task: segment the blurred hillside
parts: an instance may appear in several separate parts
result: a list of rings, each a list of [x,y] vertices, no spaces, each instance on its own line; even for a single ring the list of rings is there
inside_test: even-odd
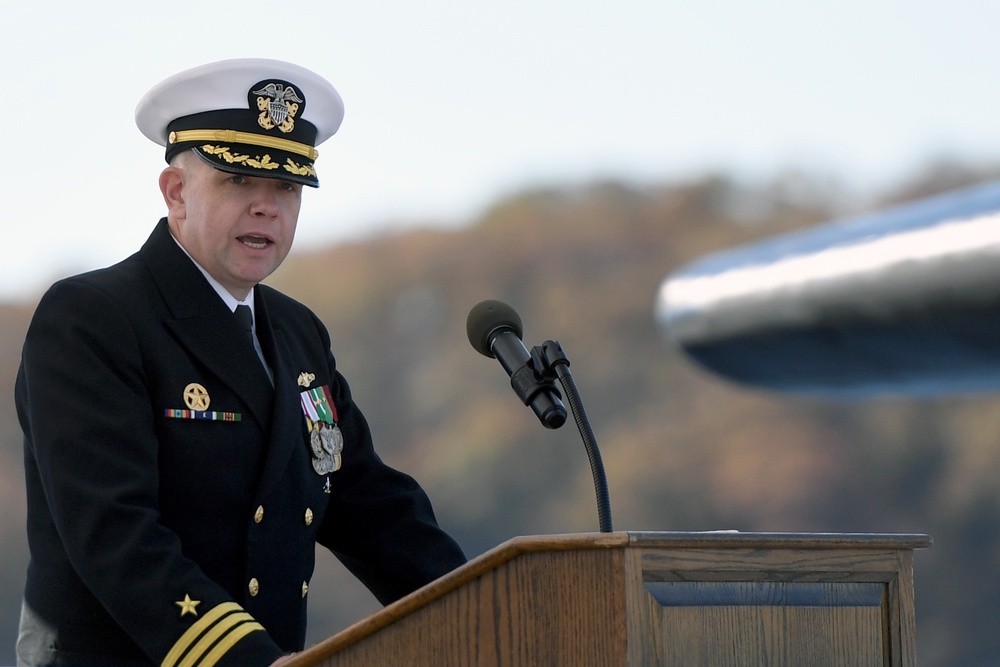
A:
[[[597,530],[596,503],[587,459],[575,428],[546,431],[513,394],[499,364],[474,352],[464,334],[468,310],[485,297],[502,299],[516,308],[524,320],[528,347],[552,338],[563,344],[601,446],[609,478],[616,530],[868,531],[929,533],[936,544],[916,557],[918,652],[922,666],[977,667],[994,663],[1000,652],[1000,577],[1000,397],[988,396],[934,400],[835,404],[746,390],[700,372],[664,343],[652,319],[655,289],[670,271],[708,252],[822,221],[861,206],[821,180],[793,174],[753,188],[721,178],[643,188],[610,182],[524,192],[504,199],[459,231],[422,231],[308,252],[301,247],[269,282],[311,306],[329,326],[339,364],[370,421],[384,459],[420,479],[434,502],[440,520],[472,557],[516,535]],[[11,662],[25,561],[20,441],[10,393],[30,308],[0,307],[0,496],[7,510],[0,519],[0,663]],[[373,611],[378,605],[331,557],[322,553],[311,589],[311,641],[316,641]],[[877,207],[997,176],[942,164],[865,207]]]

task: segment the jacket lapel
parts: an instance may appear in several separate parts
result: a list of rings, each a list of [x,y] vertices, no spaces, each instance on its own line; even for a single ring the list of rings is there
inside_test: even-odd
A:
[[[245,402],[254,418],[268,432],[270,424],[273,400],[272,391],[267,375],[252,347],[246,344],[244,333],[223,301],[173,239],[163,218],[139,252],[150,271],[169,312],[164,318],[164,324],[185,348]]]
[[[258,491],[259,497],[266,497],[281,478],[296,447],[306,447],[304,421],[299,401],[299,392],[292,368],[292,357],[282,330],[273,325],[266,301],[261,290],[255,289],[255,304],[258,326],[258,336],[265,354],[271,364],[274,375],[274,395],[270,437],[267,449],[267,458]]]

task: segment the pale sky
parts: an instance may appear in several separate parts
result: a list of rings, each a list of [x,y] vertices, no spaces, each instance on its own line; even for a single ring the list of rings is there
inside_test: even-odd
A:
[[[487,3],[476,0],[243,2],[179,1],[153,4],[121,0],[4,2],[0,46],[5,82],[0,137],[6,252],[0,267],[0,300],[31,298],[55,278],[118,261],[139,247],[164,209],[156,183],[163,152],[134,127],[134,105],[149,88],[178,70],[229,57],[267,57],[294,61],[329,78],[345,99],[346,117],[340,132],[321,147],[317,167],[322,187],[305,195],[296,248],[305,249],[416,222],[469,220],[504,194],[535,184],[575,183],[606,176],[649,184],[718,171],[752,179],[795,168],[832,174],[863,190],[898,181],[940,154],[1000,164],[1000,62],[995,45],[1000,6],[995,0],[744,0],[511,0]]]

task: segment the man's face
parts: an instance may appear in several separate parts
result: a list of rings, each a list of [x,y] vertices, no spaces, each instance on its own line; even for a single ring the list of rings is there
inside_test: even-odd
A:
[[[279,267],[291,248],[301,203],[301,185],[278,179],[238,175],[220,171],[206,164],[193,154],[188,154],[161,174],[160,183],[169,211],[168,215],[171,231],[191,256],[238,299],[242,300],[252,288]]]

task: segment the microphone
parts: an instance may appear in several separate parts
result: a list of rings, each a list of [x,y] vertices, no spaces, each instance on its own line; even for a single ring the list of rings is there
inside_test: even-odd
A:
[[[607,480],[598,444],[569,368],[569,361],[560,344],[551,340],[533,348],[530,355],[522,343],[522,324],[519,315],[508,304],[495,300],[486,300],[474,306],[467,317],[467,335],[472,346],[484,356],[496,358],[511,378],[511,386],[526,405],[529,405],[545,426],[554,429],[563,425],[567,414],[553,380],[558,379],[566,392],[567,399],[581,434],[590,463],[597,497],[600,532],[612,532],[611,510]]]
[[[472,347],[485,356],[497,359],[510,378],[512,387],[524,404],[530,407],[545,427],[556,430],[566,422],[567,413],[558,390],[551,381],[544,379],[534,367],[531,356],[522,342],[523,329],[520,317],[512,307],[498,300],[485,300],[472,308],[467,319],[467,334]]]

